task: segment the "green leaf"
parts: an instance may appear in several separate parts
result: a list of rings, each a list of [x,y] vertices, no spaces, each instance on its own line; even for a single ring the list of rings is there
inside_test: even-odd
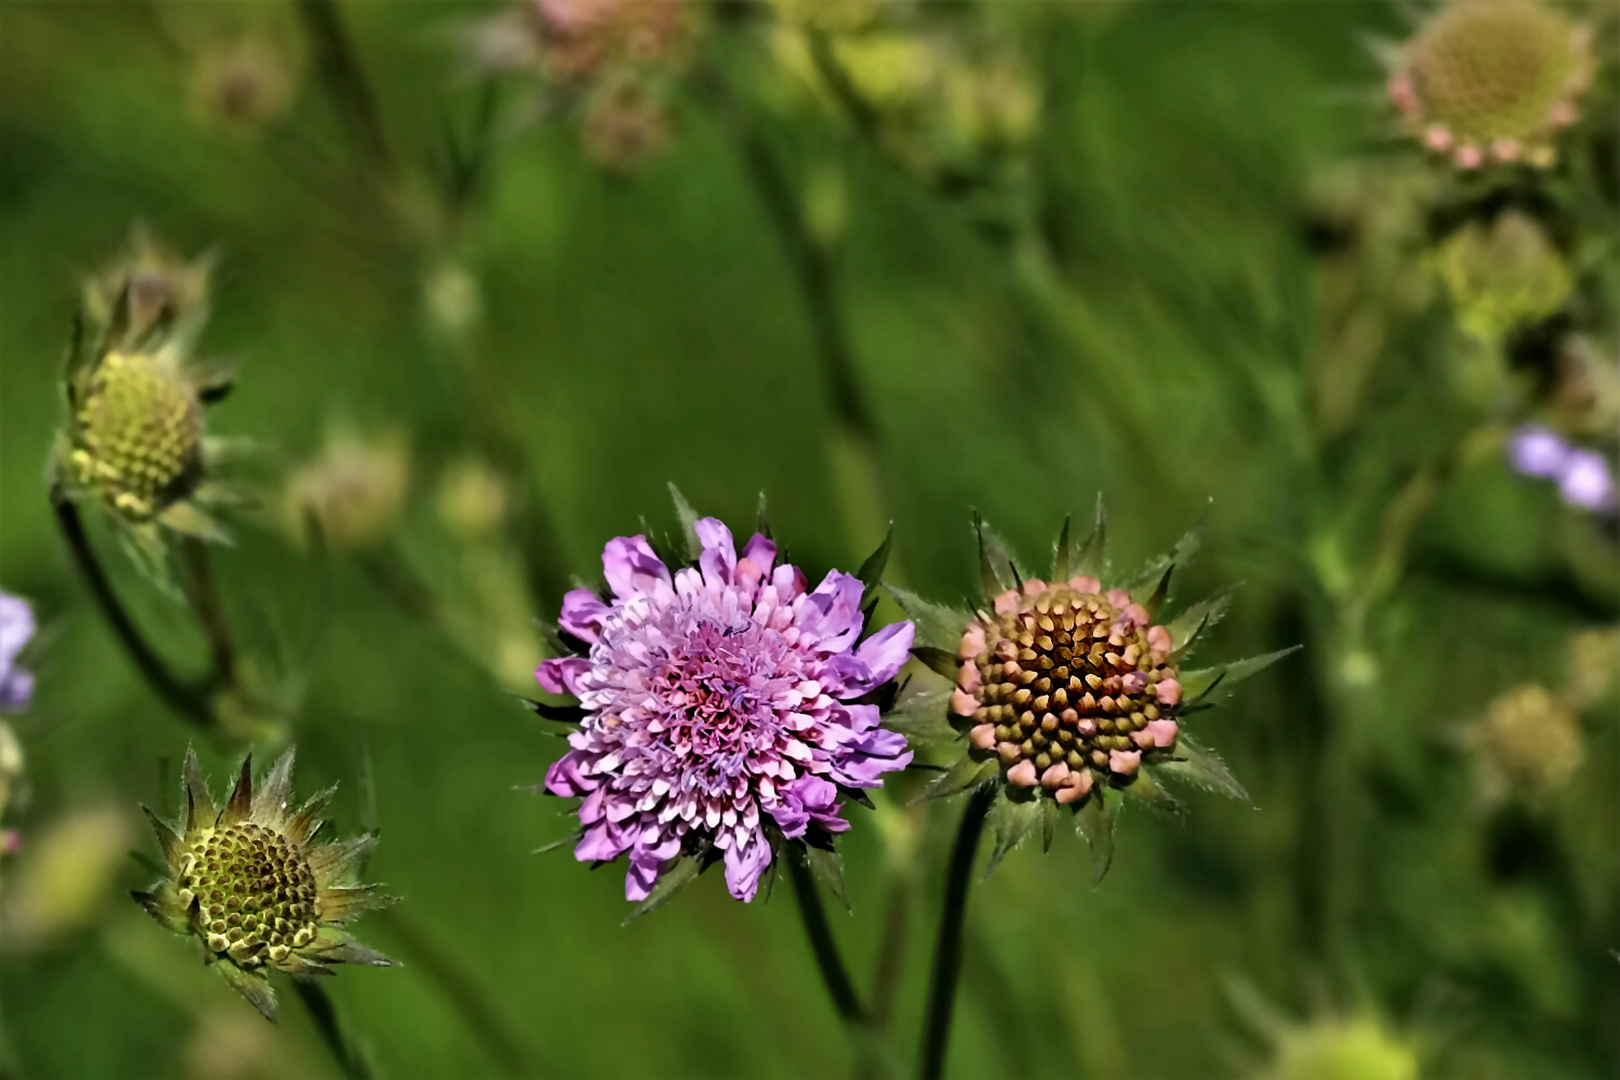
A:
[[[999,763],[996,759],[980,762],[964,754],[929,786],[915,801],[919,802],[949,797],[974,787],[999,773]]]
[[[759,497],[756,518],[756,531],[770,540],[771,534],[767,511],[767,501],[765,492],[761,491]]]
[[[1222,760],[1215,752],[1182,733],[1176,741],[1175,759],[1153,767],[1168,777],[1229,797],[1246,804],[1251,804],[1250,796],[1240,783],[1234,778]]]
[[[1188,650],[1204,631],[1214,626],[1224,617],[1230,606],[1236,586],[1216,593],[1197,604],[1191,606],[1166,625],[1171,637],[1172,647],[1177,661],[1188,654]]]
[[[695,880],[701,867],[699,860],[690,856],[684,855],[678,857],[659,877],[648,895],[630,913],[625,920],[625,925],[665,905],[681,890]]]
[[[942,676],[955,682],[959,674],[959,662],[954,651],[928,646],[916,646],[911,651],[913,656],[929,668]]]
[[[1113,816],[1104,804],[1103,790],[1100,786],[1093,790],[1075,815],[1077,829],[1090,847],[1092,861],[1094,885],[1101,883],[1111,864],[1114,853],[1114,823]]]
[[[139,807],[146,815],[158,840],[168,871],[172,872],[179,869],[179,856],[182,850],[182,840],[168,824],[159,819],[154,812],[143,804]]]
[[[1051,581],[1055,583],[1069,580],[1073,575],[1070,568],[1073,561],[1073,543],[1071,537],[1071,519],[1067,514],[1055,548]]]
[[[882,542],[860,566],[857,576],[865,587],[862,602],[863,606],[874,596],[881,583],[881,578],[889,558],[893,536],[893,525],[891,521]]]
[[[1217,684],[1221,684],[1223,693],[1238,683],[1250,677],[1300,649],[1302,645],[1296,645],[1273,652],[1215,667],[1186,672],[1178,675],[1178,681],[1182,687],[1185,700],[1197,702],[1214,690]]]
[[[949,702],[952,691],[947,689],[919,693],[899,703],[896,708],[882,718],[882,727],[902,734],[913,748],[951,743],[959,740],[960,736],[948,719]]]
[[[1055,799],[1042,799],[1041,803],[1043,810],[1043,854],[1049,852],[1052,844],[1059,815],[1059,807]]]
[[[988,879],[1006,855],[1020,844],[1041,819],[1041,803],[1046,801],[1034,795],[1024,799],[1015,800],[1004,790],[991,804],[987,824],[994,839],[994,847],[990,858],[979,878],[981,882]]]
[[[1183,807],[1175,797],[1158,784],[1146,769],[1141,769],[1131,783],[1124,788],[1125,796],[1139,802],[1152,809],[1168,814],[1177,815],[1183,812]]]
[[[975,511],[973,522],[979,545],[981,584],[987,601],[1018,584],[1021,578],[1008,547],[982,520]]]
[[[1100,491],[1096,505],[1094,530],[1080,548],[1073,567],[1075,575],[1088,575],[1102,579],[1106,569],[1106,552],[1107,544],[1105,508]]]
[[[701,556],[702,546],[695,530],[695,523],[698,519],[698,515],[673,482],[669,482],[668,486],[683,533],[688,558],[694,560]]]
[[[964,632],[974,618],[972,613],[933,603],[909,591],[887,583],[884,587],[890,596],[916,626],[916,643],[921,646],[943,649],[954,656]]]
[[[228,984],[257,1009],[260,1014],[272,1022],[277,1021],[277,1008],[274,992],[267,978],[261,974],[252,974],[239,967],[232,961],[225,959],[214,964],[216,969]]]
[[[847,911],[852,910],[845,883],[841,860],[836,852],[804,844],[804,849],[810,870],[817,881],[826,886]]]
[[[1151,613],[1167,598],[1170,575],[1176,569],[1190,565],[1201,547],[1207,527],[1208,509],[1207,504],[1205,510],[1191,529],[1178,540],[1169,554],[1155,559],[1125,586],[1134,595],[1137,591],[1146,587],[1149,582],[1155,582],[1157,587],[1152,599],[1145,605]]]

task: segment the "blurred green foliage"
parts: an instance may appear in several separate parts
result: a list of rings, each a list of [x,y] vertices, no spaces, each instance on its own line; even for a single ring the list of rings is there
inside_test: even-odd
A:
[[[1180,596],[1247,583],[1203,655],[1211,661],[1306,644],[1200,727],[1254,794],[1255,809],[1197,796],[1184,821],[1127,817],[1112,875],[1094,892],[1084,846],[1062,835],[1047,858],[1023,849],[974,892],[951,1072],[957,1076],[1305,1076],[1335,1059],[1346,1077],[1404,1076],[1601,1076],[1614,1065],[1620,994],[1620,749],[1612,695],[1587,711],[1583,762],[1547,808],[1481,810],[1462,727],[1517,684],[1565,685],[1576,633],[1616,618],[1614,537],[1486,453],[1461,461],[1418,522],[1390,589],[1358,614],[1354,586],[1377,563],[1379,522],[1412,472],[1440,458],[1480,421],[1451,364],[1470,354],[1443,302],[1399,300],[1352,422],[1324,435],[1312,366],[1328,346],[1345,246],[1313,192],[1386,142],[1380,71],[1363,40],[1407,32],[1393,5],[1378,3],[985,4],[1043,94],[1027,165],[1068,312],[1054,321],[980,203],[929,190],[826,107],[743,104],[799,191],[823,186],[822,225],[838,230],[834,287],[875,449],[878,491],[854,494],[805,299],[734,136],[702,93],[677,89],[669,151],[622,177],[592,165],[566,123],[505,127],[466,221],[439,217],[423,168],[493,100],[501,118],[526,108],[521,79],[484,89],[456,45],[488,8],[436,3],[350,3],[341,9],[377,98],[398,177],[382,196],[323,85],[295,4],[17,2],[0,10],[0,583],[33,602],[43,625],[34,709],[13,721],[26,755],[27,801],[12,800],[24,851],[6,864],[8,889],[72,815],[113,811],[112,848],[141,846],[138,802],[169,813],[188,730],[138,680],[71,570],[44,492],[76,289],[142,220],[185,252],[222,251],[202,354],[241,361],[237,390],[210,413],[210,431],[261,444],[248,469],[263,495],[214,562],[246,654],[279,654],[310,679],[290,722],[309,790],[337,781],[340,829],[381,828],[369,875],[405,901],[362,925],[362,938],[405,962],[400,970],[345,970],[329,990],[382,1075],[821,1076],[847,1073],[856,1054],[827,1002],[787,891],[742,907],[710,875],[657,914],[625,927],[620,875],[530,851],[569,832],[562,803],[526,794],[561,747],[487,672],[485,647],[412,617],[375,563],[301,550],[283,532],[278,477],[317,451],[333,423],[405,434],[414,478],[395,556],[430,590],[467,588],[464,554],[436,517],[436,478],[473,451],[519,450],[551,536],[540,556],[557,579],[593,577],[604,540],[670,522],[666,484],[742,529],[765,491],[775,532],[810,573],[856,564],[895,520],[894,579],[952,603],[974,591],[973,506],[1036,562],[1064,517],[1107,495],[1116,559],[1144,563],[1213,501],[1209,536]],[[152,875],[121,860],[69,927],[34,948],[3,941],[0,1073],[19,1076],[320,1074],[335,1069],[299,1010],[271,1029],[120,893]],[[854,917],[833,920],[858,981],[868,981],[894,879],[915,866],[892,1043],[906,1063],[915,1044],[951,807],[901,810],[913,777],[841,841]],[[197,42],[235,34],[236,19],[292,55],[285,116],[264,126],[214,122],[198,99]],[[182,605],[146,586],[98,525],[95,536],[128,603],[170,656],[205,655]],[[695,45],[747,95],[774,59],[759,34],[722,16]],[[449,265],[482,297],[474,359],[435,324],[428,304],[465,302]],[[239,751],[198,738],[207,773],[222,779]],[[1418,254],[1397,269],[1434,291]],[[489,431],[491,394],[509,430]]]

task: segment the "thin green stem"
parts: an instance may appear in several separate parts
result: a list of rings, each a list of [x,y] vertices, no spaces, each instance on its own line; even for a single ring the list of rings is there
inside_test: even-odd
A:
[[[890,1021],[903,970],[912,903],[912,877],[909,868],[893,879],[886,901],[883,926],[873,975],[869,1006],[870,1022],[877,1031],[886,1029]]]
[[[386,132],[376,100],[350,37],[333,0],[298,0],[297,8],[308,32],[318,74],[341,124],[346,128],[357,151],[376,172],[385,175],[392,171],[393,163]]]
[[[824,982],[840,1018],[849,1025],[862,1026],[867,1023],[867,1016],[839,952],[826,917],[825,911],[805,854],[801,851],[792,851],[785,860],[807,936]]]
[[[76,504],[59,485],[53,485],[50,496],[54,514],[75,563],[103,616],[142,677],[168,706],[185,719],[211,734],[220,734],[220,723],[209,701],[210,680],[196,683],[181,679],[148,642],[123,605],[105,572],[90,542]]]
[[[185,574],[185,590],[192,609],[209,642],[212,664],[211,680],[215,686],[231,686],[236,680],[236,655],[233,638],[213,573],[209,552],[204,541],[192,536],[185,536],[179,541],[180,555]]]
[[[920,1070],[923,1080],[939,1080],[943,1075],[956,995],[962,964],[963,929],[974,862],[988,812],[997,794],[994,784],[985,784],[975,790],[967,803],[953,847],[947,873],[945,896],[934,954],[925,1015]]]
[[[359,1049],[346,1038],[333,1001],[316,979],[300,977],[293,980],[294,989],[310,1014],[325,1043],[345,1076],[351,1080],[370,1080],[372,1073],[370,1066]]]

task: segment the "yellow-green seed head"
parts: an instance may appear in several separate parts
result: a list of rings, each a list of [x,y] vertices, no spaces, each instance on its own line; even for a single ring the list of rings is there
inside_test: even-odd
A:
[[[330,437],[321,455],[289,477],[284,499],[284,511],[292,532],[301,536],[311,516],[318,522],[324,542],[339,550],[356,551],[370,549],[386,541],[397,525],[407,502],[411,457],[405,439],[395,432],[370,440],[343,433]]]
[[[374,887],[351,883],[375,842],[371,836],[328,845],[314,842],[321,824],[318,815],[333,792],[326,791],[295,811],[290,804],[293,751],[286,752],[255,793],[248,760],[227,803],[217,810],[200,775],[194,754],[187,752],[184,783],[186,812],[183,829],[172,828],[148,812],[171,874],[148,891],[133,896],[156,920],[173,931],[196,938],[209,962],[265,1016],[274,1019],[275,1001],[265,972],[268,967],[299,975],[329,974],[331,965],[346,962],[388,967],[393,961],[357,942],[340,926],[358,914],[393,902]]]
[[[1472,222],[1448,238],[1436,253],[1436,266],[1452,300],[1460,326],[1473,336],[1491,342],[1555,315],[1569,298],[1575,285],[1568,265],[1543,228],[1529,215],[1509,210],[1488,223]]]
[[[1584,741],[1578,717],[1567,706],[1542,686],[1530,684],[1508,691],[1492,701],[1485,713],[1467,732],[1466,741],[1475,758],[1480,799],[1487,806],[1515,799],[1534,808],[1544,806],[1559,793],[1584,761]]]
[[[1451,156],[1460,167],[1475,168],[1489,161],[1552,163],[1551,139],[1558,130],[1576,120],[1579,99],[1590,81],[1592,66],[1590,33],[1553,6],[1531,0],[1454,0],[1423,27],[1405,48],[1402,69],[1391,77],[1391,96],[1430,148]]]
[[[70,465],[76,483],[96,493],[118,515],[133,522],[146,522],[195,491],[203,476],[203,412],[196,389],[174,363],[150,354],[113,352],[104,357],[90,377],[76,416]]]
[[[1279,1045],[1276,1058],[1264,1075],[1269,1080],[1418,1080],[1420,1062],[1416,1047],[1373,1020],[1335,1021],[1320,1022],[1288,1032]]]

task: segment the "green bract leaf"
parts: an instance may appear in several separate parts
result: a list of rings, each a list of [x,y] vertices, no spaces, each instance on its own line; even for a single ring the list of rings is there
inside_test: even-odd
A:
[[[1021,582],[1021,577],[1007,545],[974,513],[974,526],[979,542],[981,585],[987,600],[1008,589],[1013,588]]]
[[[1100,787],[1093,791],[1075,815],[1077,829],[1090,847],[1093,871],[1094,885],[1099,884],[1110,867],[1114,852],[1114,825],[1113,816],[1104,803],[1103,792]]]
[[[1102,579],[1106,570],[1106,550],[1107,546],[1105,509],[1101,493],[1099,493],[1096,505],[1094,529],[1082,545],[1073,563],[1074,575],[1088,575]]]
[[[762,490],[759,496],[756,520],[756,531],[767,538],[772,538],[768,520],[766,495]]]
[[[1126,797],[1133,799],[1155,810],[1170,814],[1180,814],[1183,809],[1178,800],[1155,781],[1147,769],[1140,770],[1135,778],[1124,790]]]
[[[1174,652],[1174,660],[1178,661],[1187,655],[1191,647],[1204,631],[1212,627],[1223,618],[1230,606],[1235,586],[1219,592],[1188,608],[1167,625]]]
[[[882,726],[903,735],[912,747],[939,745],[957,741],[961,737],[948,721],[949,702],[952,691],[947,689],[919,693],[900,702],[895,709],[882,718]]]
[[[1043,835],[1042,840],[1043,854],[1049,852],[1054,836],[1059,814],[1059,807],[1055,799],[1042,799],[1041,803],[1043,810]]]
[[[1175,569],[1189,566],[1201,547],[1207,524],[1208,506],[1193,527],[1178,540],[1169,554],[1155,559],[1125,586],[1133,595],[1151,583],[1157,585],[1151,601],[1144,605],[1151,612],[1156,610],[1156,603],[1162,603],[1167,596],[1170,575]]]
[[[893,525],[891,521],[882,542],[860,566],[857,576],[865,587],[862,602],[863,606],[874,596],[881,583],[881,579],[889,557],[893,535]]]
[[[695,530],[695,523],[698,519],[698,515],[672,481],[668,485],[685,541],[688,559],[696,560],[701,556],[702,546]]]
[[[852,910],[845,884],[841,860],[836,852],[807,845],[804,848],[809,867],[815,879],[828,888],[846,910]]]
[[[913,656],[936,673],[955,682],[959,673],[959,664],[954,651],[928,646],[916,646],[911,651]]]
[[[682,854],[671,865],[656,881],[648,896],[641,901],[625,919],[626,925],[638,918],[664,905],[696,878],[701,867],[700,860]]]
[[[987,880],[1005,856],[1020,844],[1041,819],[1041,802],[1045,801],[1033,795],[1016,801],[1004,790],[993,802],[989,811],[987,824],[994,839],[994,847],[990,858],[980,876],[980,881]]]
[[[964,632],[974,617],[972,613],[951,608],[931,602],[909,591],[893,585],[884,585],[889,595],[915,625],[917,645],[942,649],[954,655]]]
[[[213,965],[228,984],[246,999],[265,1019],[275,1022],[277,1018],[277,1009],[275,995],[267,977],[262,974],[249,973],[229,960],[221,960]]]
[[[1067,514],[1055,548],[1051,581],[1055,583],[1067,581],[1072,577],[1071,568],[1073,560],[1073,543],[1071,537],[1071,519]]]
[[[924,801],[948,797],[972,788],[996,775],[999,770],[999,763],[995,760],[980,762],[965,755],[960,758],[944,773],[934,780],[916,801]]]
[[[1176,741],[1175,759],[1153,767],[1168,777],[1189,783],[1206,790],[1221,794],[1247,804],[1251,802],[1250,796],[1239,782],[1234,778],[1221,759],[1215,752],[1182,733]]]
[[[1183,690],[1184,698],[1192,702],[1198,702],[1219,684],[1226,690],[1300,649],[1300,644],[1270,653],[1215,667],[1180,673],[1177,678]]]

